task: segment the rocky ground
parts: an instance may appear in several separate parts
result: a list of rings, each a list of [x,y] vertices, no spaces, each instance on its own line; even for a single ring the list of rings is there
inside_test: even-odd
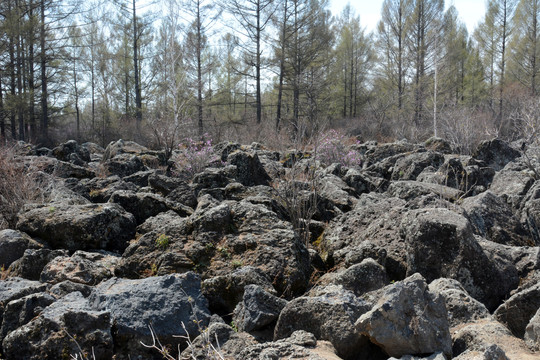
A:
[[[439,138],[423,144],[401,142],[386,144],[367,143],[351,146],[364,157],[363,165],[353,169],[336,164],[312,169],[314,163],[304,152],[274,152],[258,144],[247,146],[231,143],[216,145],[216,153],[225,166],[207,169],[190,179],[159,168],[163,154],[130,142],[118,141],[103,149],[95,144],[68,142],[51,150],[20,146],[17,161],[42,171],[42,176],[55,185],[48,187],[47,203],[26,205],[19,213],[16,227],[0,232],[0,265],[4,266],[0,283],[0,359],[162,359],[160,351],[143,346],[153,344],[152,332],[173,358],[210,359],[468,359],[540,359],[540,187],[531,151],[524,153],[520,144],[508,144],[498,140],[482,143],[473,156],[458,156]],[[311,209],[310,238],[293,226],[299,210],[290,206],[291,196]],[[295,194],[284,191],[283,181],[297,184]],[[298,173],[313,175],[294,178]]]

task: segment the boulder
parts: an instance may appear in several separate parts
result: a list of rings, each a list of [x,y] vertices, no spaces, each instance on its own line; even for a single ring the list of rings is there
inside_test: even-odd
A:
[[[59,359],[71,357],[83,358],[91,356],[97,359],[107,359],[113,357],[113,338],[111,332],[111,319],[108,311],[95,311],[90,308],[88,302],[81,294],[76,292],[68,295],[45,308],[40,315],[29,322],[8,334],[3,341],[3,348],[6,357],[10,359],[27,359],[31,360],[46,359]]]
[[[474,228],[475,233],[487,239],[504,245],[523,246],[529,246],[534,244],[532,239],[522,225],[508,204],[489,190],[476,196],[463,199],[461,205]]]
[[[47,285],[34,281],[13,277],[6,280],[0,280],[0,318],[2,318],[4,311],[6,305],[10,302],[14,300],[19,299],[28,295],[45,291],[47,289]]]
[[[368,149],[365,154],[365,160],[366,164],[370,165],[378,162],[384,159],[397,155],[411,152],[421,149],[421,146],[406,142],[407,141],[400,141],[400,142],[381,144],[377,146]]]
[[[478,353],[480,360],[485,360],[498,359],[506,360],[503,354],[509,359],[524,360],[533,360],[538,358],[538,354],[533,354],[527,347],[523,341],[513,336],[507,328],[499,322],[492,319],[482,319],[459,326],[452,331],[453,351],[454,359],[477,359],[469,356]],[[495,344],[499,349],[494,348]]]
[[[254,152],[246,152],[241,150],[237,150],[228,155],[227,162],[232,165],[236,166],[237,170],[235,179],[240,183],[246,186],[261,185],[269,185],[270,179],[259,159],[258,155]]]
[[[36,317],[40,315],[44,308],[53,303],[56,299],[52,295],[42,292],[28,295],[19,299],[13,300],[6,304],[4,313],[0,329],[0,341],[5,338],[8,333],[26,324]]]
[[[442,199],[453,201],[457,200],[463,196],[463,192],[457,189],[443,185],[436,184],[416,181],[394,181],[390,183],[387,191],[388,195],[409,201],[427,195],[434,195]]]
[[[149,177],[156,173],[155,172],[154,170],[147,170],[145,171],[140,171],[128,176],[125,176],[123,179],[124,181],[132,183],[139,187],[145,187],[149,186]]]
[[[87,285],[96,285],[102,281],[113,277],[114,273],[114,268],[120,259],[117,255],[104,253],[92,253],[81,251],[76,251],[71,257],[67,256],[60,256],[55,258],[45,266],[40,276],[40,281],[52,284],[56,284],[67,280]]]
[[[425,354],[440,351],[450,358],[452,354],[452,341],[450,335],[446,309],[443,297],[430,292],[425,279],[419,274],[414,274],[406,279],[386,287],[383,295],[373,308],[359,317],[355,324],[355,328],[361,334],[369,337],[372,342],[378,345],[390,356],[399,357],[410,354]]]
[[[447,360],[447,357],[441,352],[437,352],[427,357],[422,356],[418,356],[406,355],[403,356],[398,359],[394,357],[389,358],[388,360]]]
[[[196,208],[197,204],[197,199],[194,190],[182,179],[158,174],[156,172],[148,178],[148,184],[154,189],[169,200],[183,204],[192,208]]]
[[[114,157],[110,159],[106,160],[102,160],[101,165],[104,172],[110,175],[116,175],[122,178],[129,176],[141,171],[146,171],[148,169],[143,162],[140,157],[128,154],[121,154]]]
[[[351,195],[355,193],[355,190],[347,185],[342,179],[335,175],[328,174],[317,179],[318,196],[320,197],[323,202],[327,202],[341,211],[339,212],[347,212],[351,210],[356,202],[356,199]]]
[[[513,161],[521,156],[521,153],[517,150],[513,148],[505,141],[498,139],[491,140],[487,140],[480,143],[473,153],[473,157],[484,162],[487,166],[491,167],[497,171],[503,169],[509,162]]]
[[[501,305],[497,308],[494,314],[495,318],[500,322],[506,325],[512,332],[517,337],[523,338],[525,333],[526,328],[532,318],[533,318],[540,307],[540,283],[532,287],[517,293],[510,297]]]
[[[407,246],[407,274],[411,275],[417,272],[421,274],[430,282],[440,277],[445,277],[458,280],[473,297],[481,302],[491,311],[499,305],[519,283],[518,271],[512,263],[501,258],[496,263],[486,255],[473,234],[472,227],[467,219],[463,216],[444,208],[411,210],[404,218],[401,225],[401,233]]]
[[[56,298],[61,298],[68,294],[75,292],[80,292],[84,297],[88,297],[91,293],[93,291],[93,287],[83,284],[74,282],[67,280],[65,280],[54,285],[49,288],[49,293]]]
[[[72,162],[57,161],[54,168],[53,174],[58,177],[63,178],[72,178],[83,179],[92,178],[96,176],[95,172],[89,168],[73,164]]]
[[[322,236],[314,243],[318,248],[320,254],[330,268],[335,266],[342,267],[347,263],[347,267],[368,257],[379,258],[384,250],[385,266],[390,280],[397,280],[405,278],[406,266],[406,256],[405,245],[400,237],[399,230],[402,217],[407,211],[405,201],[394,197],[389,197],[382,194],[370,193],[361,195],[358,202],[353,210],[334,219],[327,227]],[[369,242],[367,248],[373,247],[374,250],[364,251],[361,246],[365,241]]]
[[[242,302],[238,304],[234,311],[233,320],[239,331],[243,331],[250,332],[254,330],[260,330],[276,322],[281,311],[286,306],[287,301],[270,294],[260,287],[256,285],[247,285],[245,288]]]
[[[385,179],[370,175],[368,172],[352,168],[353,169],[348,169],[343,178],[347,185],[353,188],[357,195],[374,191],[385,191],[388,185],[387,181]]]
[[[43,245],[34,240],[26,234],[15,230],[7,229],[0,231],[0,268],[6,269],[15,261],[22,257],[26,249],[40,249]]]
[[[200,335],[193,339],[186,349],[182,351],[178,359],[191,359],[195,360],[218,359],[222,359],[229,358],[226,354],[227,347],[225,345],[230,339],[236,337],[236,331],[230,326],[220,322],[210,323],[207,329]]]
[[[540,351],[540,308],[539,308],[528,324],[525,330],[524,340],[529,348],[534,351]]]
[[[470,296],[462,285],[457,280],[445,278],[440,278],[429,283],[429,291],[435,294],[439,294],[444,298],[446,307],[448,314],[448,320],[450,327],[453,327],[467,322],[491,317],[490,313],[484,305]]]
[[[169,201],[157,194],[137,192],[122,190],[114,192],[109,200],[110,203],[115,203],[120,205],[128,212],[134,215],[137,224],[142,224],[145,220],[158,214],[170,210],[176,211],[180,215],[186,217],[190,215],[194,211],[186,206],[185,206]]]
[[[388,284],[387,274],[385,268],[371,258],[366,258],[361,263],[353,265],[345,270],[335,275],[333,282],[334,284],[341,285],[346,289],[352,291],[356,296],[360,296],[368,292],[379,289]]]
[[[437,137],[430,137],[429,139],[424,142],[424,145],[427,149],[445,154],[449,154],[452,152],[452,148],[451,144],[447,140]]]
[[[297,330],[304,330],[313,334],[316,339],[330,341],[335,348],[338,355],[343,358],[348,358],[362,351],[362,347],[366,346],[367,342],[354,328],[355,320],[370,309],[368,304],[357,297],[351,292],[340,287],[334,286],[318,290],[313,296],[303,296],[291,300],[280,313],[274,334],[274,340],[287,338]]]
[[[84,187],[77,192],[86,197],[95,203],[103,203],[108,201],[113,193],[120,190],[125,190],[138,191],[138,186],[130,182],[123,181],[120,177],[115,175],[104,178],[96,178],[88,180],[82,180],[80,184]]]
[[[397,160],[392,170],[391,179],[394,180],[415,180],[424,169],[428,167],[439,168],[444,162],[444,157],[441,153],[430,151],[420,151],[402,157]]]
[[[237,305],[242,301],[244,292],[246,287],[252,285],[271,295],[277,294],[271,283],[266,276],[263,271],[255,267],[245,266],[236,270],[229,274],[214,277],[204,280],[202,284],[202,292],[209,302],[209,307],[212,312],[225,315],[233,312]]]
[[[50,155],[62,161],[68,162],[73,161],[74,155],[83,162],[90,162],[90,153],[88,149],[84,146],[79,145],[75,140],[70,140],[64,143],[63,143],[52,149]]]
[[[136,224],[133,215],[129,214],[118,204],[106,204],[43,206],[21,213],[17,225],[18,229],[25,232],[34,237],[41,238],[54,248],[68,249],[69,251],[99,249],[122,251],[126,248],[127,242],[134,237]]]
[[[534,178],[525,171],[516,169],[504,169],[495,173],[489,189],[490,191],[500,197],[510,205],[514,209],[519,209],[525,196],[534,183]]]
[[[22,257],[11,264],[7,272],[12,276],[19,277],[31,280],[39,280],[41,272],[46,265],[58,256],[68,256],[68,250],[53,250],[44,248],[42,249],[27,249]]]
[[[319,342],[314,335],[306,331],[298,330],[291,334],[288,338],[266,343],[249,346],[239,353],[234,358],[238,360],[265,359],[294,359],[317,360],[336,360],[340,359],[336,354],[334,349],[331,345],[327,345],[324,341]]]
[[[115,157],[122,154],[139,155],[149,152],[149,149],[135,142],[131,141],[125,141],[121,139],[119,140],[110,142],[104,151],[102,160],[106,161]]]
[[[177,336],[185,336],[196,337],[200,331],[208,326],[210,316],[206,299],[200,293],[200,277],[192,272],[182,274],[174,274],[137,280],[113,278],[103,282],[98,285],[88,299],[93,309],[100,311],[108,311],[115,326],[115,348],[123,359],[130,357],[135,358],[144,354],[149,358],[160,358],[156,354],[143,347],[140,342],[151,343],[151,335],[149,327],[150,324],[156,337],[166,346],[175,345],[181,341]]]

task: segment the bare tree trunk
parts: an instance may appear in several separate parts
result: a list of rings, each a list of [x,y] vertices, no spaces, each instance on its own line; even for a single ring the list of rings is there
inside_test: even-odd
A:
[[[256,57],[256,103],[257,123],[260,124],[262,117],[261,80],[261,28],[260,19],[261,17],[260,8],[258,5],[256,13],[256,52],[257,50]]]
[[[40,0],[41,19],[40,30],[40,41],[41,53],[40,57],[41,63],[41,122],[41,142],[44,144],[48,144],[49,140],[48,131],[48,96],[46,66],[46,61],[45,36],[46,38],[45,29],[45,0]]]
[[[202,93],[203,89],[202,70],[202,42],[200,10],[200,1],[197,1],[196,20],[197,39],[196,43],[197,59],[197,99],[198,121],[198,133],[199,137],[202,137],[204,132],[203,115],[203,100]]]
[[[135,90],[136,112],[136,124],[138,135],[140,135],[140,130],[142,119],[142,103],[140,82],[139,73],[138,45],[138,30],[136,14],[136,0],[133,0],[133,48],[134,70]]]
[[[276,124],[276,130],[279,130],[280,126],[281,119],[283,88],[284,77],[285,67],[285,61],[286,39],[286,34],[287,26],[286,28],[287,18],[287,12],[288,2],[289,1],[285,0],[284,3],[283,19],[281,33],[282,39],[280,59],[280,69],[279,76],[278,95],[277,103]]]

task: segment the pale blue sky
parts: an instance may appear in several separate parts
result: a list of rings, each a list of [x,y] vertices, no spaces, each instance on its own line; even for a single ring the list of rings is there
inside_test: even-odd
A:
[[[333,15],[338,15],[348,2],[355,10],[356,14],[359,14],[361,23],[368,31],[372,31],[375,29],[380,17],[380,13],[383,0],[330,0],[330,6]],[[472,33],[477,24],[481,21],[485,13],[485,0],[447,0],[445,2],[446,8],[453,4],[456,8],[462,21],[466,23],[469,33]]]

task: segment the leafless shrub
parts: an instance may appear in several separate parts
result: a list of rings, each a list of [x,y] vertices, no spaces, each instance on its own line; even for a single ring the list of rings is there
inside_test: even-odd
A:
[[[471,110],[463,108],[448,108],[439,114],[441,136],[449,141],[454,151],[463,154],[470,154],[482,140],[492,137],[495,130],[491,125],[487,118],[486,114],[475,112]]]
[[[38,175],[38,171],[27,166],[16,157],[15,147],[0,147],[0,229],[12,228],[16,225],[18,211],[26,204],[32,202],[38,202],[42,200],[44,186],[43,181]]]

